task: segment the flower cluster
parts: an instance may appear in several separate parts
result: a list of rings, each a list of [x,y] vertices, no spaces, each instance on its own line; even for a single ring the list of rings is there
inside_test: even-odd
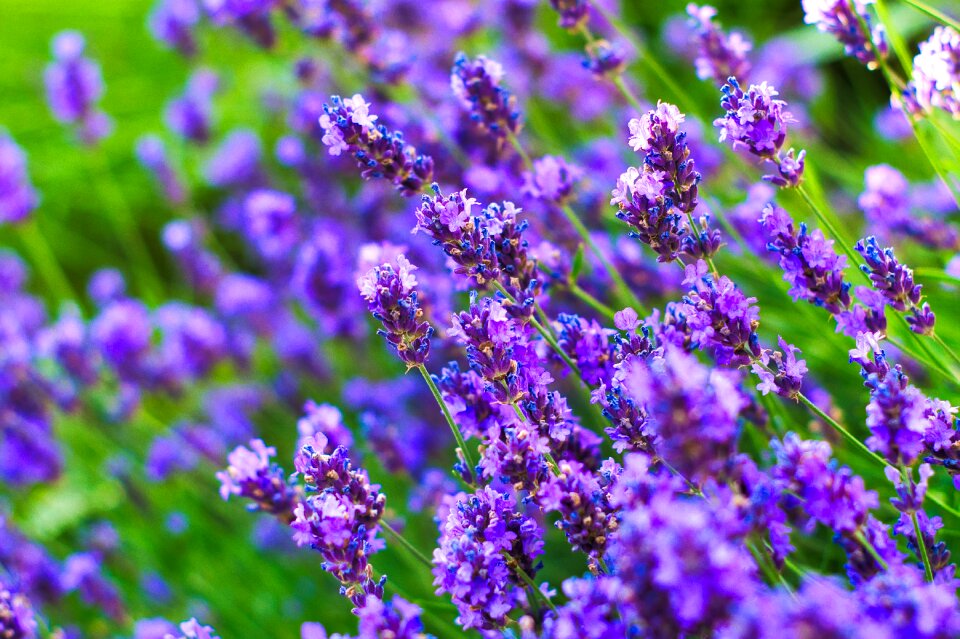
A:
[[[801,181],[804,168],[805,151],[801,150],[797,155],[792,148],[784,153],[782,149],[786,141],[788,125],[794,121],[792,114],[786,110],[787,103],[777,98],[778,91],[766,82],[750,85],[745,93],[736,78],[731,76],[722,88],[723,95],[721,106],[726,112],[725,116],[714,121],[714,125],[720,129],[720,142],[729,141],[734,149],[745,150],[764,161],[775,163],[778,170],[777,174],[765,175],[764,179],[782,187],[797,186]]]
[[[524,602],[523,590],[525,578],[534,578],[537,566],[534,562],[543,551],[542,531],[535,520],[518,512],[516,501],[510,494],[487,487],[471,495],[459,494],[446,506],[447,514],[441,517],[441,532],[438,546],[433,555],[433,573],[439,593],[449,593],[459,612],[458,622],[462,627],[486,630],[500,629],[506,626],[509,613]]]
[[[619,177],[610,202],[619,208],[617,215],[631,226],[631,233],[658,253],[658,260],[668,262],[677,259],[681,253],[696,258],[712,256],[720,247],[719,231],[707,229],[707,217],[700,218],[701,229],[697,228],[694,217],[698,202],[698,185],[702,177],[696,170],[686,139],[686,133],[679,129],[685,118],[676,106],[660,102],[655,109],[628,123],[630,133],[629,144],[634,150],[643,154],[642,168],[631,167]]]
[[[375,267],[358,280],[358,287],[373,316],[383,324],[383,328],[378,331],[397,352],[401,359],[410,368],[422,365],[428,357],[433,329],[424,319],[416,290],[417,280],[413,272],[417,269],[401,254],[397,259],[396,267],[388,263]]]
[[[419,154],[414,147],[406,143],[401,132],[388,130],[384,125],[376,123],[378,116],[369,112],[370,106],[359,93],[350,98],[343,99],[339,96],[331,96],[331,104],[324,104],[324,112],[320,119],[323,136],[322,140],[330,155],[338,156],[345,152],[353,154],[364,179],[383,178],[389,180],[404,195],[415,195],[431,182],[433,171],[433,159],[429,156]]]
[[[4,133],[0,131],[0,223],[13,223],[20,222],[28,218],[38,204],[38,195],[31,184],[27,173],[26,158],[24,153],[14,140]]]
[[[699,6],[691,2],[686,9],[691,27],[695,35],[698,51],[695,63],[698,77],[703,80],[710,79],[722,85],[731,76],[741,78],[747,77],[752,66],[746,55],[752,50],[752,44],[741,32],[724,33],[713,20],[717,14],[717,10],[710,5]]]
[[[866,6],[873,3],[873,0],[802,0],[804,20],[807,24],[815,24],[819,30],[835,36],[844,47],[846,53],[854,57],[870,69],[876,69],[889,52],[885,32],[882,25],[871,26],[871,17],[867,11]]]
[[[939,108],[951,115],[955,119],[960,119],[960,97],[957,87],[960,82],[960,33],[948,26],[937,26],[928,40],[920,44],[919,53],[914,59],[914,81],[915,98],[921,108],[928,110]]]
[[[271,462],[271,457],[277,453],[275,448],[266,446],[262,440],[257,439],[250,442],[250,448],[239,446],[228,456],[229,465],[226,470],[217,473],[217,477],[221,482],[220,494],[225,500],[234,495],[251,500],[250,508],[274,515],[286,523],[292,521],[294,506],[298,499],[296,492],[277,465]]]
[[[921,292],[922,286],[914,283],[912,270],[898,261],[891,247],[881,249],[875,237],[869,236],[859,241],[855,247],[867,262],[860,267],[869,277],[874,287],[894,310],[901,312],[909,312],[906,320],[914,332],[926,335],[934,333],[935,316],[928,303],[922,302]]]
[[[74,127],[79,138],[83,143],[92,145],[108,135],[112,127],[111,119],[96,107],[105,90],[99,64],[84,56],[86,45],[84,37],[76,31],[64,31],[53,40],[52,49],[55,60],[47,66],[44,77],[50,109],[57,120]]]
[[[485,56],[481,56],[471,59],[463,53],[457,53],[451,75],[451,85],[453,93],[478,127],[500,143],[509,136],[517,136],[522,126],[521,115],[516,105],[516,97],[500,85],[505,73],[501,64]]]

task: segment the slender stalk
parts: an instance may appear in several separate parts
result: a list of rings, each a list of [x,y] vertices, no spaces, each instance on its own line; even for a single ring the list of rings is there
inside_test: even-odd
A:
[[[618,293],[622,300],[629,303],[642,315],[647,315],[644,305],[632,291],[617,269],[609,260],[594,240],[589,231],[573,210],[568,204],[563,204],[561,209],[567,219],[597,258],[613,282]]]
[[[515,134],[511,130],[508,134],[508,139],[513,147],[521,158],[527,170],[533,171],[533,163],[531,158]]]
[[[431,569],[433,568],[433,563],[399,532],[392,527],[385,521],[381,520],[380,524],[384,530],[391,534],[410,554],[422,564]]]
[[[162,290],[162,281],[159,271],[150,254],[130,206],[107,162],[99,150],[91,150],[88,154],[91,171],[109,211],[113,213],[114,227],[118,240],[143,289],[143,296],[149,300],[155,301]]]
[[[799,393],[798,398],[808,409],[829,425],[857,448],[875,461],[884,466],[888,465],[886,461],[879,455],[869,449],[866,445],[839,423],[817,406],[807,397],[803,393]]]
[[[475,467],[472,457],[467,447],[461,431],[452,416],[440,392],[426,368],[422,363],[417,367],[430,389],[436,401],[440,407],[453,434],[458,446],[464,455],[464,459],[468,466],[472,473]]]
[[[955,30],[960,31],[960,21],[953,18],[936,8],[920,0],[903,0],[904,3],[951,27]]]
[[[644,41],[636,34],[618,17],[600,3],[592,3],[591,8],[595,9],[618,33],[634,47],[637,52],[639,60],[652,72],[675,97],[679,101],[691,108],[697,109],[697,102],[691,99],[690,97],[650,52]],[[697,113],[703,120],[703,113]]]
[[[936,344],[947,353],[947,354],[956,364],[960,365],[960,356],[944,341],[940,335],[935,332],[930,336]]]
[[[888,570],[888,566],[885,560],[881,557],[876,549],[873,545],[864,535],[860,530],[855,533],[856,540],[861,544],[884,571]]]
[[[536,583],[513,558],[507,555],[508,563],[512,568],[515,573],[535,594],[538,599],[556,613],[557,609],[553,603],[540,589]]]
[[[644,109],[636,96],[626,83],[622,75],[618,75],[612,78],[612,81],[615,86],[620,92],[628,103],[638,114],[643,113]]]
[[[20,239],[35,266],[52,294],[61,299],[71,299],[76,300],[77,296],[54,252],[50,247],[43,233],[38,229],[36,219],[30,219],[18,227]]]
[[[924,542],[916,510],[910,513],[916,539],[916,544],[918,549],[917,553],[923,564],[926,581],[932,583],[934,579],[932,568],[926,545]],[[910,472],[906,466],[901,465],[900,471],[904,481],[908,486],[911,480]]]
[[[568,288],[569,292],[599,313],[605,316],[609,319],[613,320],[615,316],[615,311],[611,308],[598,300],[589,293],[583,289],[575,281],[569,281]]]

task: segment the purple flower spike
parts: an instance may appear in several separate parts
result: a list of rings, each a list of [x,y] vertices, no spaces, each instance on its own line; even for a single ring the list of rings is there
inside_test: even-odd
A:
[[[476,124],[491,136],[501,142],[510,135],[517,135],[522,127],[521,115],[516,105],[516,97],[499,85],[504,77],[504,70],[500,63],[481,55],[471,60],[462,52],[457,54],[452,71],[451,84],[454,95]]]
[[[212,627],[202,625],[195,617],[180,624],[180,635],[166,634],[163,639],[220,639],[214,632]]]
[[[169,102],[164,112],[164,121],[171,130],[185,139],[201,144],[209,141],[211,132],[212,100],[219,88],[220,81],[217,74],[210,70],[201,68],[193,73],[188,81],[183,95]]]
[[[308,495],[296,504],[293,524],[295,542],[301,546],[309,546],[318,551],[323,558],[323,568],[335,576],[342,585],[342,592],[360,607],[370,595],[382,599],[385,576],[378,581],[373,579],[373,569],[368,560],[369,556],[381,549],[384,544],[377,538],[387,499],[380,491],[379,485],[372,484],[365,470],[353,468],[346,449],[340,446],[330,454],[322,452],[328,443],[322,435],[307,438],[295,458],[296,469],[307,485]]]
[[[869,236],[859,241],[854,248],[864,257],[866,264],[861,266],[861,270],[868,275],[876,290],[882,294],[890,306],[901,312],[909,311],[910,315],[906,319],[912,330],[918,334],[929,335],[933,333],[935,322],[935,316],[927,303],[923,303],[921,294],[922,286],[914,283],[913,271],[898,261],[891,247],[881,249],[875,237]]]
[[[415,288],[418,282],[413,272],[417,269],[401,254],[397,259],[396,267],[387,263],[372,269],[357,281],[361,295],[368,302],[368,308],[375,318],[383,323],[383,329],[378,331],[397,352],[409,369],[423,364],[427,359],[430,348],[430,339],[434,331],[433,327],[422,318],[423,314]]]
[[[523,191],[532,197],[547,203],[558,205],[564,204],[572,195],[574,184],[583,177],[583,171],[578,167],[569,164],[561,157],[548,155],[533,161],[533,171],[524,172],[524,182]]]
[[[598,38],[588,43],[585,50],[587,56],[583,61],[584,66],[597,76],[611,78],[621,75],[627,64],[627,54],[623,47],[617,43],[608,41],[602,38]]]
[[[763,179],[782,187],[796,186],[801,182],[804,166],[805,150],[795,155],[792,148],[784,154],[782,148],[786,140],[788,124],[795,122],[791,114],[786,111],[787,103],[774,97],[778,95],[777,90],[765,82],[750,85],[745,94],[736,78],[731,76],[722,88],[723,96],[721,103],[726,112],[725,116],[714,121],[714,125],[720,129],[720,142],[729,141],[734,149],[743,149],[765,161],[776,163],[779,173],[772,175],[765,175]]]
[[[0,583],[0,637],[12,639],[35,639],[37,635],[37,625],[33,609],[30,602],[25,595],[17,591],[4,578]]]
[[[48,102],[55,118],[60,122],[75,127],[79,138],[84,144],[93,145],[110,133],[112,124],[108,116],[98,110],[97,104],[105,91],[99,64],[84,56],[85,39],[79,32],[66,31],[55,36],[52,46],[55,61],[47,66],[44,76]]]
[[[250,441],[250,448],[239,446],[228,455],[229,465],[226,470],[217,473],[217,479],[221,482],[220,495],[226,501],[232,494],[251,500],[250,509],[269,513],[288,523],[292,521],[294,507],[298,500],[296,490],[289,484],[282,469],[270,460],[277,453],[275,448],[266,446],[262,440],[257,439]]]
[[[543,551],[542,531],[534,519],[521,514],[513,497],[488,486],[471,495],[459,494],[448,506],[445,513],[440,513],[440,540],[433,556],[433,575],[438,594],[449,593],[459,612],[457,622],[465,629],[497,630],[506,626],[509,612],[521,603],[520,592],[524,585],[516,570],[523,570],[531,579],[537,573],[534,561]]]
[[[885,58],[889,50],[881,24],[871,28],[871,19],[865,5],[872,4],[874,0],[801,0],[805,15],[804,20],[806,24],[815,24],[820,31],[834,35],[844,46],[846,53],[853,56],[870,69],[875,69],[879,66],[878,58]]]
[[[846,266],[846,257],[837,255],[833,248],[834,240],[827,240],[819,229],[808,232],[806,225],[801,223],[798,232],[789,213],[769,202],[764,208],[760,221],[769,241],[768,250],[780,254],[780,265],[784,271],[784,279],[791,284],[790,295],[796,300],[803,299],[823,307],[835,315],[851,306],[850,284],[843,279],[843,271]]]
[[[271,21],[270,10],[279,4],[277,0],[201,0],[204,8],[214,23],[222,25],[231,24],[235,25],[261,47],[268,48],[272,47],[276,40],[276,34]]]
[[[175,170],[171,164],[162,140],[158,136],[148,135],[139,138],[136,147],[136,155],[142,166],[152,173],[157,182],[161,187],[167,200],[174,204],[182,204],[185,198],[185,188]]]
[[[586,25],[589,18],[589,2],[586,0],[550,0],[550,5],[560,16],[559,24],[562,28],[575,31]]]
[[[955,120],[960,119],[960,33],[948,26],[937,26],[928,40],[919,45],[920,52],[914,59],[914,72],[915,96],[919,106],[925,109],[940,108],[952,116]]]
[[[433,173],[433,158],[419,154],[414,147],[406,143],[402,133],[398,131],[391,132],[385,126],[376,124],[378,116],[370,113],[370,106],[359,93],[345,99],[332,95],[330,104],[324,104],[324,114],[320,116],[319,123],[323,131],[322,141],[331,156],[339,156],[345,152],[354,154],[364,179],[383,178],[392,182],[402,195],[411,196],[421,191],[425,185],[430,183]]]
[[[9,135],[0,130],[0,224],[20,222],[28,218],[38,204],[38,196],[30,182],[27,171],[25,154]]]
[[[710,5],[699,6],[690,2],[685,10],[690,17],[689,24],[693,31],[698,47],[698,51],[695,63],[698,77],[703,80],[711,79],[722,85],[730,76],[743,78],[747,76],[752,67],[746,55],[752,50],[752,44],[742,33],[734,31],[728,35],[713,21],[718,11]]]
[[[200,9],[196,0],[158,0],[148,17],[148,26],[153,37],[187,57],[195,55],[197,49],[194,31],[200,19]]]

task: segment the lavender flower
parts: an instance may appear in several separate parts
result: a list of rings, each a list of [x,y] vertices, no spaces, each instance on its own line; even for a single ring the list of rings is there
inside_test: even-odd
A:
[[[0,130],[0,223],[16,223],[26,220],[38,205],[38,196],[30,182],[27,171],[25,154],[10,136]]]
[[[200,10],[197,4],[197,0],[157,0],[148,17],[148,27],[154,38],[188,57],[193,56],[197,49],[194,31],[200,19]]]
[[[555,205],[563,205],[572,195],[574,184],[583,177],[583,171],[578,167],[568,164],[562,157],[549,155],[536,159],[533,164],[533,170],[524,173],[524,181],[523,192],[538,200]]]
[[[323,453],[327,443],[325,437],[319,434],[306,440],[295,457],[296,468],[309,488],[307,496],[296,504],[292,526],[295,531],[294,538],[299,546],[309,545],[318,551],[324,559],[323,568],[334,575],[341,583],[345,594],[359,607],[369,594],[382,598],[383,580],[375,581],[368,557],[383,546],[376,537],[387,499],[379,490],[379,485],[371,484],[366,472],[361,469],[354,470],[345,448],[339,447],[330,454]]]
[[[180,624],[180,635],[169,634],[165,635],[164,639],[220,639],[215,635],[212,627],[202,625],[195,617]]]
[[[618,535],[610,553],[616,576],[623,582],[630,603],[636,610],[643,635],[655,638],[686,636],[711,636],[727,623],[732,612],[759,589],[754,567],[737,537],[735,527],[711,511],[706,501],[678,499],[670,492],[656,491],[648,503],[624,511]]]
[[[596,38],[588,43],[585,48],[586,57],[582,62],[584,67],[589,70],[596,76],[602,78],[614,78],[622,74],[627,65],[627,54],[623,47],[618,43],[601,38]]]
[[[697,362],[693,356],[672,345],[667,345],[661,355],[645,359],[630,357],[622,363],[623,385],[634,401],[645,407],[647,423],[655,435],[652,448],[656,455],[678,470],[685,477],[698,484],[716,475],[734,449],[738,428],[737,418],[747,403],[737,388],[738,378],[729,371],[711,370]]]
[[[280,261],[290,256],[300,243],[300,221],[297,214],[297,204],[293,196],[283,192],[266,189],[258,189],[248,194],[244,201],[244,230],[251,242],[267,261]]]
[[[786,109],[787,103],[774,97],[779,95],[775,88],[765,82],[751,85],[745,94],[735,77],[730,77],[722,88],[723,96],[721,103],[726,112],[725,117],[714,120],[714,125],[721,129],[719,142],[729,141],[734,149],[743,149],[765,161],[776,163],[778,170],[777,175],[766,175],[762,178],[782,187],[796,186],[801,182],[804,165],[805,150],[795,155],[793,148],[785,153],[781,150],[786,140],[788,125],[796,121]],[[842,3],[847,0],[838,0]]]
[[[710,5],[699,6],[691,2],[685,9],[690,17],[689,24],[694,34],[699,49],[695,61],[698,77],[702,80],[711,79],[722,85],[730,76],[742,78],[748,76],[751,66],[747,56],[753,45],[742,33],[735,31],[726,35],[714,21],[718,11]]]
[[[534,520],[520,513],[513,497],[488,486],[471,495],[459,494],[440,517],[440,540],[433,556],[433,575],[438,594],[449,593],[459,612],[457,623],[465,629],[497,630],[506,626],[508,613],[522,601],[519,592],[524,583],[516,572],[521,570],[532,578],[536,572],[535,558],[543,552],[542,531]]]
[[[270,48],[275,44],[276,34],[270,19],[270,10],[278,4],[277,0],[201,0],[203,6],[214,23],[222,25],[234,24],[261,47]]]
[[[162,140],[156,135],[146,135],[138,139],[136,146],[136,155],[139,161],[153,176],[160,185],[167,200],[174,204],[182,204],[185,199],[185,188],[175,170],[171,164]]]
[[[836,315],[849,309],[852,303],[849,291],[851,285],[843,279],[843,271],[846,266],[846,257],[837,255],[833,247],[834,241],[826,239],[818,228],[810,233],[802,222],[798,233],[790,214],[769,202],[763,210],[760,222],[769,239],[768,250],[780,254],[780,265],[784,272],[784,278],[791,286],[789,293],[794,300],[802,299],[827,309],[831,314]]]
[[[816,24],[819,31],[834,35],[844,47],[846,53],[853,56],[870,69],[877,69],[879,60],[887,57],[888,49],[882,24],[871,27],[871,18],[866,9],[867,4],[872,4],[874,0],[801,0],[805,15],[804,20],[806,24]]]
[[[679,257],[685,232],[682,214],[665,192],[663,183],[659,180],[657,175],[631,167],[620,176],[613,191],[610,203],[618,206],[617,217],[625,221],[631,228],[630,234],[649,246],[656,253],[660,262],[671,262]]]
[[[563,28],[571,31],[575,31],[585,26],[589,18],[589,2],[586,0],[550,0],[551,7],[560,15],[559,25]]]
[[[451,86],[454,95],[478,127],[500,143],[509,136],[517,136],[522,126],[521,115],[516,105],[516,97],[500,85],[505,73],[501,64],[485,56],[478,56],[472,60],[461,52],[456,55],[451,76]]]
[[[960,33],[948,26],[937,26],[930,38],[919,46],[920,53],[914,58],[913,72],[916,100],[922,108],[928,111],[935,107],[944,110],[955,119],[960,119],[960,91],[957,86],[960,82]]]
[[[934,332],[935,316],[928,304],[922,301],[921,292],[922,286],[914,283],[912,270],[898,261],[892,248],[881,249],[875,237],[869,236],[857,242],[855,248],[863,257],[866,263],[860,267],[869,277],[875,289],[885,297],[889,305],[899,312],[910,312],[906,319],[913,332],[928,336]]]
[[[620,210],[618,216],[633,227],[632,234],[658,252],[658,260],[667,262],[677,258],[680,251],[695,258],[712,256],[720,246],[719,231],[709,231],[707,217],[701,217],[702,230],[697,231],[693,215],[698,203],[698,187],[701,177],[695,168],[686,140],[686,133],[679,129],[685,117],[676,106],[660,102],[655,109],[628,123],[630,133],[629,144],[634,150],[645,154],[642,168],[630,168],[621,175],[612,194],[611,204],[616,204]]]
[[[31,604],[25,595],[14,589],[4,579],[0,584],[0,635],[6,639],[35,639],[37,635],[37,625]]]
[[[545,512],[558,512],[561,519],[555,523],[565,534],[573,549],[588,555],[592,569],[597,570],[597,563],[604,555],[609,539],[616,534],[619,524],[616,509],[609,503],[609,482],[615,479],[615,475],[607,479],[592,472],[577,461],[566,460],[559,462],[559,475],[550,475],[537,497],[537,502]]]
[[[548,617],[544,622],[543,639],[609,639],[633,636],[640,631],[635,622],[636,614],[629,602],[629,595],[621,580],[613,576],[601,576],[596,578],[568,579],[563,584],[562,589],[569,601],[558,609],[556,616]]]
[[[902,174],[891,166],[883,164],[869,167],[865,171],[865,191],[858,197],[858,204],[865,214],[869,227],[883,240],[889,242],[899,235],[906,235],[927,246],[938,249],[955,249],[960,247],[960,236],[956,228],[939,219],[921,216],[910,210],[918,193],[911,193],[910,184]]]
[[[169,102],[164,111],[164,121],[171,130],[185,139],[201,144],[208,142],[211,134],[212,98],[217,93],[220,83],[219,76],[211,70],[203,68],[196,70],[190,77],[183,95]]]
[[[700,174],[696,172],[694,162],[690,157],[690,152],[686,142],[686,134],[679,129],[685,118],[676,106],[668,103],[658,102],[656,109],[649,111],[639,119],[631,119],[628,124],[630,134],[629,143],[633,150],[644,154],[644,171],[650,173],[664,183],[665,190],[675,206],[684,213],[692,213],[698,203],[698,185],[700,181]]]
[[[426,361],[430,348],[430,339],[434,331],[432,326],[423,319],[423,314],[415,288],[418,282],[413,272],[418,269],[403,256],[399,255],[396,268],[388,263],[372,269],[357,281],[362,296],[368,303],[368,307],[374,318],[383,323],[383,329],[378,331],[397,352],[401,360],[407,364],[408,369],[421,365]]]
[[[331,156],[338,156],[345,152],[355,155],[363,179],[384,178],[392,182],[400,193],[406,196],[414,195],[431,181],[433,172],[433,159],[429,156],[418,154],[414,147],[406,143],[402,133],[398,131],[391,132],[385,126],[376,124],[378,116],[369,112],[369,105],[359,93],[350,98],[331,97],[331,104],[324,104],[324,112],[319,121],[323,134],[322,141]]]
[[[277,453],[275,448],[266,446],[262,440],[255,439],[250,441],[250,448],[239,446],[232,451],[228,457],[229,465],[226,470],[217,473],[217,479],[221,482],[220,495],[226,501],[232,494],[251,500],[250,509],[263,511],[279,518],[286,523],[292,522],[294,506],[298,501],[297,492],[286,479],[283,470],[270,460]]]
[[[97,109],[97,102],[102,98],[104,88],[100,67],[97,63],[84,56],[85,38],[77,31],[65,31],[55,36],[52,46],[55,61],[48,65],[44,74],[48,102],[55,118],[60,122],[75,127],[79,138],[84,144],[92,145],[108,135],[112,126],[109,117]]]

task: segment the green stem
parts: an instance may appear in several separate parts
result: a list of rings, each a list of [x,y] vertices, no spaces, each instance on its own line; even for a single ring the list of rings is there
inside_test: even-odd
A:
[[[888,566],[885,560],[881,557],[876,549],[873,545],[864,535],[861,531],[857,531],[854,536],[860,544],[865,548],[870,555],[884,571],[888,570]]]
[[[77,300],[78,298],[63,269],[42,233],[37,227],[37,219],[30,219],[18,227],[20,239],[35,266],[52,294],[59,299],[68,299]]]
[[[106,201],[106,208],[114,214],[114,228],[119,243],[142,286],[143,297],[150,301],[157,301],[162,289],[159,272],[148,250],[132,211],[108,164],[98,150],[92,150],[88,155],[94,179],[101,191],[101,195]]]
[[[556,613],[557,609],[553,602],[545,596],[536,583],[513,558],[507,555],[508,563],[512,568],[515,573],[535,594],[538,599]]]
[[[636,111],[638,115],[643,113],[644,109],[636,96],[626,83],[622,75],[623,74],[612,77],[612,81],[615,86],[620,92],[631,107]]]
[[[648,313],[643,304],[631,290],[622,276],[597,245],[587,228],[568,204],[563,204],[561,208],[566,218],[597,258],[614,284],[622,300],[632,305],[642,316]]]
[[[462,434],[458,426],[452,416],[440,392],[426,368],[423,364],[419,364],[417,367],[430,389],[436,401],[440,407],[449,426],[469,468],[470,472],[473,473],[475,466]]]
[[[422,564],[431,569],[433,568],[433,563],[404,537],[404,536],[392,527],[385,521],[381,520],[380,525],[389,533],[416,559]]]
[[[602,315],[612,320],[615,318],[615,311],[611,308],[598,300],[589,293],[583,289],[575,282],[568,282],[568,290],[576,297]]]
[[[960,33],[960,21],[952,18],[938,9],[929,5],[921,0],[903,0],[904,3],[951,27]]]
[[[521,158],[527,170],[532,171],[533,169],[533,163],[531,158],[517,137],[512,131],[508,131],[508,138],[511,144]]]
[[[960,365],[960,356],[944,341],[940,335],[935,332],[930,335],[931,337],[936,344],[947,353],[947,354],[956,364]]]
[[[911,511],[911,520],[913,525],[916,538],[916,543],[918,550],[918,554],[923,564],[926,581],[932,583],[934,578],[932,568],[928,554],[926,545],[923,539],[922,533],[916,511]],[[905,465],[901,465],[900,472],[905,485],[910,485],[911,480],[910,471]]]
[[[799,393],[798,398],[807,408],[830,426],[847,440],[873,460],[884,466],[888,465],[886,461],[880,456],[871,450],[862,442],[844,427],[817,406],[808,398],[803,393]]]

